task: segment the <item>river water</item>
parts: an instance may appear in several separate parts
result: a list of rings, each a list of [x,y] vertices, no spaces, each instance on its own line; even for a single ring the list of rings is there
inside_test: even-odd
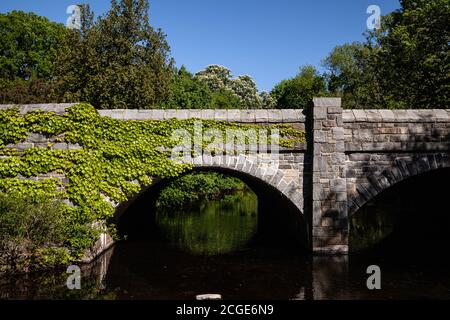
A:
[[[295,252],[287,246],[269,246],[253,240],[257,232],[258,220],[256,195],[247,192],[238,198],[206,202],[193,209],[182,212],[158,212],[155,216],[162,238],[149,241],[122,241],[106,252],[93,264],[82,266],[81,289],[69,290],[66,286],[67,274],[62,270],[0,278],[0,299],[194,299],[197,294],[220,293],[224,299],[381,299],[450,299],[450,288],[449,263],[444,255],[431,255],[424,259],[415,255],[384,254],[374,253],[363,255],[359,254],[337,257],[314,257]],[[369,265],[378,265],[381,270],[381,290],[368,290],[366,283],[368,276],[366,270]]]

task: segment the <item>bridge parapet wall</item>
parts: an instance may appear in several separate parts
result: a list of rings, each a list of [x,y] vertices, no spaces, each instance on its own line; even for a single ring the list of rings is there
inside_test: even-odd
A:
[[[344,128],[345,148],[346,152],[378,152],[399,151],[403,152],[408,151],[438,151],[449,150],[450,142],[450,110],[436,109],[431,110],[347,110],[343,111]]]
[[[309,219],[311,248],[318,253],[346,253],[348,249],[348,218],[366,203],[387,188],[409,177],[432,170],[450,167],[450,110],[437,109],[425,110],[343,110],[339,98],[315,98],[313,109],[221,110],[188,110],[176,109],[162,110],[158,109],[140,110],[99,110],[99,115],[120,120],[142,120],[195,119],[225,121],[246,124],[289,124],[297,129],[306,131],[308,141],[289,149],[280,148],[280,155],[277,161],[278,170],[270,174],[255,165],[251,157],[224,164],[214,157],[202,162],[199,166],[226,168],[254,176],[276,188],[296,205]],[[31,133],[26,140],[8,147],[21,151],[31,148],[48,147],[65,150],[78,149],[82,146],[65,143],[63,136],[53,137]],[[63,114],[72,104],[0,105],[0,110],[18,106],[21,114],[37,110]],[[67,179],[61,174],[47,173],[30,179],[58,178],[66,185]]]

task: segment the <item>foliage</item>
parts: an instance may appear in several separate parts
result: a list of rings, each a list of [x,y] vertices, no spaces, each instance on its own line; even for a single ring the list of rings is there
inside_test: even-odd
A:
[[[325,90],[325,83],[324,79],[313,66],[303,66],[300,70],[299,74],[292,79],[284,80],[277,84],[271,92],[272,97],[276,100],[276,104],[278,108],[305,108],[312,101],[313,97],[323,94]]]
[[[54,101],[53,94],[54,87],[52,82],[34,77],[30,79],[26,80],[18,78],[12,81],[8,81],[0,80],[0,104],[9,104],[13,103],[22,104],[45,103],[49,103]]]
[[[38,266],[44,267],[56,265],[69,262],[71,258],[68,251],[64,246],[66,245],[65,231],[69,226],[69,221],[66,215],[66,208],[58,198],[52,198],[43,193],[32,196],[24,196],[16,192],[0,193],[0,271],[2,268],[11,271],[27,271]]]
[[[168,99],[161,104],[162,108],[179,109],[192,109],[212,107],[212,93],[206,84],[196,78],[183,66],[180,70],[173,75],[170,88],[171,88]]]
[[[60,44],[67,33],[66,28],[61,24],[50,22],[47,18],[39,16],[33,13],[27,13],[20,11],[14,11],[4,14],[0,14],[0,56],[0,103],[21,103],[44,102],[51,100],[52,86],[50,82],[54,74],[54,62],[58,54]]]
[[[261,99],[259,95],[258,96],[258,91],[255,83],[252,78],[248,75],[242,75],[237,77],[232,82],[232,89],[235,94],[239,97],[244,108],[248,109],[253,108],[258,108],[261,104]]]
[[[57,81],[57,93],[60,100],[71,102],[76,101],[87,101],[99,109],[112,108],[148,108],[166,99],[169,93],[169,87],[173,71],[172,66],[173,62],[169,57],[169,47],[166,41],[164,33],[160,30],[155,30],[150,26],[148,14],[149,5],[147,0],[124,0],[118,1],[112,0],[110,9],[106,15],[94,20],[88,5],[82,6],[82,26],[80,30],[73,30],[62,45],[64,49],[56,61]]]
[[[80,258],[104,230],[103,226],[96,224],[113,216],[114,212],[113,202],[126,201],[152,182],[151,177],[173,178],[190,169],[192,165],[176,163],[170,160],[171,150],[180,142],[170,138],[175,129],[185,129],[193,135],[195,119],[180,120],[174,119],[163,121],[150,120],[146,121],[125,121],[100,116],[94,108],[87,104],[80,104],[69,108],[63,115],[38,111],[21,115],[18,109],[0,110],[0,192],[14,193],[25,198],[35,198],[40,196],[55,197],[71,202],[74,206],[67,206],[65,213],[69,225],[64,229],[65,245],[73,259]],[[43,135],[53,142],[20,152],[8,146],[25,140],[31,133]],[[268,127],[280,129],[280,145],[289,146],[295,142],[304,140],[304,134],[287,125],[276,125]],[[202,122],[203,130],[216,129],[223,134],[229,129],[261,128],[258,126],[207,120]],[[44,177],[37,181],[22,178],[38,177],[47,174],[63,174],[67,181]],[[53,148],[53,143],[68,143],[82,148]]]
[[[211,98],[212,96],[211,105],[213,109],[240,109],[243,107],[242,102],[238,96],[233,92],[229,90],[225,89],[220,89],[220,90],[212,92],[211,96]]]
[[[258,93],[256,85],[253,79],[247,75],[243,75],[233,78],[230,70],[225,67],[216,65],[209,65],[203,70],[195,74],[196,78],[207,85],[213,95],[212,103],[211,104],[213,108],[241,108],[248,109],[261,107],[261,98]]]
[[[383,28],[377,32],[373,32],[368,35],[368,42],[374,50],[374,62],[378,71],[375,75],[384,94],[388,99],[400,102],[402,106],[410,108],[448,108],[450,97],[450,51],[449,47],[450,37],[450,4],[448,0],[429,1],[425,0],[402,0],[400,10],[394,12],[384,19]]]
[[[383,17],[381,29],[368,32],[366,43],[354,43],[336,47],[324,61],[324,65],[328,68],[329,88],[332,93],[343,94],[343,106],[350,108],[447,108],[450,97],[450,51],[448,46],[450,39],[450,5],[448,0],[429,1],[425,0],[402,0],[400,9],[387,16]]]
[[[158,199],[156,204],[158,208],[163,208],[169,210],[175,210],[191,206],[201,200],[210,200],[221,199],[226,195],[232,194],[245,188],[245,184],[238,179],[218,173],[212,172],[199,172],[185,175],[173,181],[166,187],[162,191]]]
[[[242,249],[255,234],[257,230],[258,222],[257,210],[258,206],[257,196],[245,186],[242,190],[238,191],[235,196],[225,196],[222,200],[202,201],[196,207],[182,212],[165,210],[158,210],[156,216],[156,220],[158,227],[164,230],[164,234],[171,243],[175,243],[178,247],[196,254],[222,254]]]
[[[262,108],[267,109],[272,109],[276,107],[276,101],[268,92],[264,92],[264,91],[260,93],[261,105]]]
[[[371,61],[373,56],[372,50],[360,43],[355,42],[353,43],[335,47],[327,57],[323,60],[323,64],[328,70],[327,76],[328,90],[336,96],[342,96],[343,100],[342,105],[347,108],[361,108],[366,106],[377,107],[383,104],[384,97],[377,84],[374,75],[375,70]]]
[[[199,108],[218,109],[229,109],[256,108],[261,107],[261,99],[258,95],[256,86],[252,79],[248,76],[240,76],[235,79],[231,79],[231,72],[224,67],[218,66],[209,66],[205,70],[198,73],[194,76],[183,67],[175,73],[172,79],[170,94],[168,99],[160,104],[161,108],[182,109],[195,109]]]

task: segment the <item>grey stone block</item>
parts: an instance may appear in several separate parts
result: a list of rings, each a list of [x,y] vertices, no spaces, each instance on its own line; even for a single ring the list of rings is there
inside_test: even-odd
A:
[[[330,181],[330,191],[334,193],[341,192],[346,192],[346,179],[333,179],[331,180]]]
[[[83,147],[78,144],[68,144],[68,150],[78,150],[83,149],[81,148]]]
[[[185,120],[189,118],[189,115],[188,110],[180,109],[181,110],[176,110],[175,115],[176,118],[180,120]]]
[[[152,109],[148,109],[146,110],[138,110],[138,113],[136,115],[136,120],[150,120],[152,119],[153,111]]]
[[[35,133],[30,133],[26,139],[26,142],[37,143],[45,143],[49,142],[48,138],[44,135]]]
[[[261,123],[267,123],[269,119],[268,118],[268,111],[266,110],[255,110],[255,121]]]
[[[392,110],[382,109],[378,111],[383,121],[387,122],[391,122],[395,120],[395,116]]]
[[[152,112],[152,119],[155,120],[164,120],[165,118],[165,110],[159,109],[154,109]]]
[[[164,120],[175,119],[177,118],[177,111],[179,110],[173,109],[166,109],[165,112],[164,116]]]
[[[256,118],[255,117],[255,111],[253,110],[242,110],[241,113],[241,122],[248,123],[255,123]]]
[[[232,122],[240,122],[241,120],[241,114],[240,110],[234,109],[230,109],[228,110],[227,111],[227,121]]]
[[[299,121],[298,116],[298,112],[294,112],[296,111],[293,109],[282,109],[282,122],[288,123],[289,122],[295,122]]]
[[[12,148],[17,150],[18,151],[23,151],[27,149],[29,149],[34,147],[34,144],[32,143],[18,143],[16,144],[9,144],[5,147],[10,148]]]
[[[313,114],[314,122],[318,122],[316,121],[321,120],[327,119],[327,107],[325,106],[317,106],[315,105],[313,109]]]
[[[52,149],[59,150],[68,150],[69,148],[68,149],[68,144],[66,143],[55,143],[52,145]]]
[[[283,179],[284,175],[283,171],[280,170],[279,169],[270,181],[270,184],[276,187],[280,182]]]
[[[358,110],[356,109],[351,111],[353,112],[355,119],[355,121],[359,122],[363,122],[367,121],[367,116],[365,111],[363,110]]]
[[[352,111],[350,110],[343,110],[342,117],[343,117],[343,121],[346,122],[353,122],[355,121],[355,117]]]
[[[332,128],[333,139],[336,140],[340,140],[344,139],[344,128],[340,127],[336,127],[338,128]]]
[[[320,106],[323,107],[341,107],[341,98],[313,98],[313,101],[314,107]]]
[[[125,110],[121,109],[115,109],[111,110],[100,110],[98,111],[101,117],[102,116],[109,117],[109,118],[123,120],[124,118],[124,114]]]
[[[187,110],[188,112],[188,118],[190,119],[194,118],[196,119],[200,119],[201,117],[201,110],[197,110],[191,109],[192,110]]]
[[[450,112],[449,110],[437,109],[435,110],[433,110],[435,114],[435,120],[438,122],[442,121],[443,122],[450,122]]]
[[[365,110],[367,118],[367,121],[372,122],[380,122],[382,119],[382,117],[378,110],[373,110],[374,109],[370,110]]]
[[[214,111],[214,119],[220,121],[227,121],[228,117],[228,113],[227,110],[219,109]]]
[[[268,121],[272,123],[282,122],[282,115],[281,110],[277,109],[268,109]]]
[[[206,120],[213,120],[214,118],[214,110],[208,109],[203,109],[201,112],[201,119]]]
[[[340,106],[329,106],[327,109],[328,114],[342,114],[343,110]]]
[[[138,110],[136,109],[126,109],[125,111],[124,109],[123,119],[126,120],[136,120],[138,116]]]

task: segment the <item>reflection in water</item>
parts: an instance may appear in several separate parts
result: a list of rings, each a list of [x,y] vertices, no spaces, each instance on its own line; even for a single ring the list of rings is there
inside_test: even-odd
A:
[[[203,201],[192,209],[181,212],[170,212],[162,210],[157,211],[156,218],[156,222],[158,226],[167,240],[181,248],[196,254],[219,254],[238,250],[246,245],[256,233],[257,229],[257,198],[255,194],[249,190],[246,189],[235,195],[228,196],[224,199],[220,200]]]
[[[381,240],[396,240],[397,246],[388,241],[370,253],[337,257],[316,257],[302,256],[289,250],[287,245],[269,247],[265,242],[252,241],[255,231],[259,236],[261,220],[255,216],[256,204],[249,195],[244,201],[210,202],[197,210],[173,215],[158,213],[158,226],[165,234],[166,241],[151,239],[120,242],[94,263],[83,268],[82,290],[67,290],[66,285],[67,275],[64,270],[13,277],[0,277],[0,299],[193,299],[197,294],[218,293],[228,299],[450,299],[450,264],[447,254],[450,219],[448,213],[448,190],[432,183],[440,178],[450,179],[450,171],[423,177],[392,189],[392,193],[381,196],[353,217],[351,243],[355,249],[369,247]],[[378,265],[381,269],[381,290],[368,290],[366,284],[368,276],[366,270],[369,265]]]
[[[208,293],[220,293],[225,300],[236,299],[418,299],[450,299],[450,278],[448,273],[449,263],[444,261],[422,261],[418,259],[401,257],[395,260],[367,256],[315,257],[311,258],[294,256],[281,250],[251,249],[230,254],[208,256],[188,253],[165,243],[139,242],[121,242],[101,258],[105,261],[84,268],[80,290],[68,290],[65,285],[67,275],[64,271],[36,274],[13,278],[3,278],[0,282],[0,298],[5,299],[181,299],[192,300],[197,294]],[[382,290],[368,290],[366,286],[366,267],[372,264],[380,265],[382,273]],[[107,265],[107,272],[102,274],[100,270]]]

